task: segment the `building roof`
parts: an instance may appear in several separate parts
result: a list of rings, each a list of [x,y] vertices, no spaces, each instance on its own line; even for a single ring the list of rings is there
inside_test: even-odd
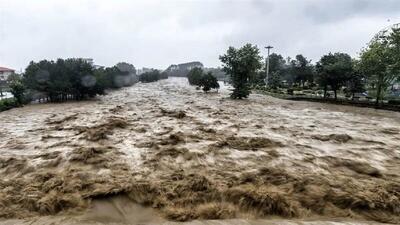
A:
[[[0,65],[0,72],[14,72],[15,70],[4,67],[1,67]]]

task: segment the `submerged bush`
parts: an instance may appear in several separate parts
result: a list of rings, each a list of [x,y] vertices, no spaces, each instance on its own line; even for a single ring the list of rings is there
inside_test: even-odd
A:
[[[151,70],[153,71],[142,73],[139,77],[139,81],[143,83],[153,82],[157,81],[161,79],[167,79],[168,77],[166,73],[160,73],[160,71],[158,70]]]
[[[199,86],[203,75],[203,72],[202,68],[196,67],[191,70],[190,71],[187,76],[190,85],[192,85]]]
[[[205,74],[201,77],[199,86],[202,87],[204,92],[207,92],[212,89],[219,89],[219,84],[216,78],[216,77],[213,76],[211,72]]]
[[[194,68],[189,72],[188,77],[189,84],[194,86],[198,86],[198,88],[202,88],[204,92],[208,92],[212,89],[219,89],[219,84],[217,78],[210,72],[209,71],[206,75],[201,68],[195,67],[197,68]]]

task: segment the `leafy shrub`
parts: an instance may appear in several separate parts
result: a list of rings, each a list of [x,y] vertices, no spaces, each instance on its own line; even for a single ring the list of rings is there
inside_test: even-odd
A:
[[[6,98],[8,99],[4,99],[0,100],[0,112],[3,111],[8,110],[12,108],[18,107],[19,105],[15,99],[16,98]]]
[[[16,80],[12,82],[11,82],[10,86],[11,90],[11,92],[13,95],[16,101],[19,105],[22,105],[24,101],[24,95],[25,87],[21,82],[20,80]]]
[[[165,77],[165,75],[161,75],[160,71],[156,70],[151,70],[153,71],[142,73],[139,77],[139,81],[143,82],[141,83],[146,83],[153,82],[157,81],[161,79],[161,77]]]
[[[201,68],[197,67],[196,67],[191,70],[190,71],[187,76],[188,77],[188,81],[190,85],[199,86],[201,84],[201,80],[203,76],[203,70]]]
[[[203,75],[200,80],[200,85],[198,86],[202,87],[204,92],[207,92],[212,89],[219,89],[219,87],[220,87],[216,77],[213,76],[211,72],[208,73]]]

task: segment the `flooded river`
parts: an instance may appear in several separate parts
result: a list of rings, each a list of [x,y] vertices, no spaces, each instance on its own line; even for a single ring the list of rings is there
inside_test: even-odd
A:
[[[0,113],[0,224],[174,224],[182,220],[189,224],[355,224],[400,223],[400,113],[387,111],[316,103],[286,101],[253,93],[248,100],[229,100],[229,87],[223,86],[220,91],[206,94],[188,85],[185,78],[171,78],[153,83],[141,84],[115,91],[91,101],[56,104],[34,104]]]

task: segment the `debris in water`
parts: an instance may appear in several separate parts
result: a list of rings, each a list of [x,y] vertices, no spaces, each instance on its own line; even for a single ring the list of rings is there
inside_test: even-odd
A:
[[[98,101],[72,102],[65,104],[37,104],[2,112],[2,122],[0,126],[0,218],[22,218],[28,221],[33,217],[62,213],[68,217],[82,213],[99,199],[108,200],[118,196],[158,212],[168,220],[183,221],[198,219],[262,218],[271,216],[300,219],[321,218],[328,220],[344,218],[400,223],[400,188],[398,127],[400,127],[400,114],[363,108],[340,110],[336,106],[324,105],[324,111],[320,103],[289,102],[259,95],[251,95],[247,101],[231,101],[223,88],[217,95],[199,95],[180,78],[173,78],[154,84],[142,84],[111,92]],[[341,120],[332,121],[332,114],[327,112],[331,106],[334,111],[340,111]],[[369,120],[372,116],[375,123],[360,122]],[[159,106],[168,106],[171,110],[164,109]],[[365,137],[374,137],[373,142]]]

